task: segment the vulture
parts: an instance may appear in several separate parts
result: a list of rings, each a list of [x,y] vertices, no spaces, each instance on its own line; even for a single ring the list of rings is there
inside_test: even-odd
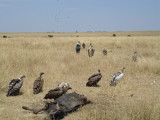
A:
[[[75,48],[76,52],[76,53],[80,53],[81,45],[79,41],[77,42],[79,43],[77,43]]]
[[[23,78],[27,77],[25,75],[21,75],[19,78],[11,80],[11,82],[9,84],[7,94],[6,96],[8,97],[9,96],[14,96],[19,95],[21,87],[22,87],[23,83]]]
[[[135,50],[133,57],[132,55],[132,61],[135,62],[136,62],[138,58],[137,53]]]
[[[123,72],[124,72],[125,67],[123,67],[120,71],[112,75],[112,80],[111,78],[110,85],[112,86],[116,86],[118,81],[123,78],[124,74]]]
[[[70,87],[65,86],[63,87],[58,87],[49,91],[48,92],[45,96],[44,99],[54,99],[54,100],[58,98],[62,95],[66,93],[69,89],[73,89]]]
[[[90,77],[89,78],[87,84],[86,82],[86,86],[98,86],[97,83],[101,80],[102,76],[100,70],[98,70],[98,73],[94,74]]]
[[[107,55],[108,51],[105,49],[103,49],[102,53],[105,55]]]
[[[82,44],[83,49],[85,49],[85,43]]]
[[[94,50],[92,43],[90,43],[90,47],[88,49],[88,56],[91,57],[94,55],[95,48]]]
[[[37,94],[41,92],[43,88],[44,80],[42,79],[42,75],[45,73],[41,72],[39,77],[34,81],[33,86],[33,94]]]

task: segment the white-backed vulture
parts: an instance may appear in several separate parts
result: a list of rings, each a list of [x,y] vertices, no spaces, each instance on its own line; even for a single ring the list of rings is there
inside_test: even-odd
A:
[[[27,77],[25,75],[21,75],[19,78],[11,80],[11,82],[9,84],[7,94],[6,96],[14,96],[19,95],[21,87],[22,87],[23,83],[23,78]]]

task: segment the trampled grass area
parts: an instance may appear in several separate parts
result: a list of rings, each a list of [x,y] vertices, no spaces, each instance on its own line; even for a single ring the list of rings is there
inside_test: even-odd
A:
[[[160,42],[160,31],[152,31],[150,32],[115,32],[116,37],[112,37],[113,33],[37,33],[12,33],[0,34],[0,74],[1,78],[0,83],[0,118],[7,120],[37,120],[44,119],[45,113],[35,115],[26,111],[21,108],[23,105],[35,107],[43,106],[43,97],[49,90],[55,88],[59,82],[69,82],[72,88],[71,92],[76,91],[77,93],[85,95],[88,99],[94,102],[81,108],[76,112],[70,114],[63,119],[66,120],[160,120]],[[23,74],[27,76],[21,89],[22,93],[21,95],[13,97],[6,97],[8,85],[11,79],[18,77]],[[40,72],[44,72],[44,87],[43,92],[37,95],[32,95],[33,82],[38,76]],[[97,72],[99,68],[102,73],[102,80],[98,83],[101,87],[86,87],[85,85],[89,76]],[[110,87],[109,82],[112,74],[119,71],[122,67],[126,67],[124,74],[124,77],[116,87]],[[78,40],[79,41],[86,44],[86,49],[81,50],[80,54],[75,54],[75,46]],[[95,55],[90,59],[87,54],[87,48],[89,47],[89,43],[92,43],[95,48]],[[137,51],[139,57],[138,62],[132,62],[132,56],[135,50]],[[111,50],[106,57],[102,53],[102,49]],[[54,35],[51,39],[47,36],[50,34]],[[3,35],[9,36],[9,38],[2,38]],[[133,97],[129,96],[133,93]],[[132,35],[129,38],[128,35]]]

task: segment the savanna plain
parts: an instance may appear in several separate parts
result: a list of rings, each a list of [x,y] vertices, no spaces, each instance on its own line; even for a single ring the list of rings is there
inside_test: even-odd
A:
[[[38,108],[43,106],[45,100],[43,98],[46,93],[51,89],[55,88],[60,82],[68,82],[73,89],[67,92],[74,92],[74,91],[87,97],[92,103],[79,108],[76,112],[71,113],[64,117],[64,120],[160,120],[160,31],[145,31],[138,32],[103,32],[69,33],[0,33],[0,120],[43,120],[46,116],[45,112],[35,115],[22,109],[22,106],[29,106]],[[18,77],[23,74],[26,75],[21,91],[21,95],[10,97],[6,97],[9,82],[14,78]],[[43,77],[44,81],[44,85],[43,92],[33,96],[33,82],[38,77],[40,72],[44,72],[45,73]],[[102,80],[98,83],[99,87],[86,87],[86,83],[88,79],[92,74],[96,73],[99,68],[102,74]],[[111,75],[119,71],[123,67],[125,67],[124,76],[118,84],[114,87],[109,85],[109,81],[111,80]],[[86,48],[81,50],[80,54],[76,54],[75,50],[75,46],[78,41],[86,43]],[[87,51],[90,43],[92,43],[95,49],[95,53],[93,57],[89,59]],[[138,61],[133,63],[132,58],[134,51],[138,51]],[[105,55],[101,54],[103,49],[112,51]],[[5,34],[8,38],[2,38]],[[116,33],[116,37],[111,36]],[[53,35],[53,37],[48,37],[48,35]]]

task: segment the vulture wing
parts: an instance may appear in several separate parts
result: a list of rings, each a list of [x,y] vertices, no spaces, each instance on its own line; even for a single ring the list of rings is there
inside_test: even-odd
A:
[[[38,78],[34,81],[33,88],[33,93],[35,94],[39,94],[37,93],[41,92],[43,85],[43,80],[42,80],[39,78]]]
[[[97,74],[94,74],[88,78],[88,82],[89,81],[96,77],[100,75],[100,73],[95,73]]]
[[[18,95],[21,87],[23,84],[23,80],[18,79],[14,79],[10,81],[12,82],[9,83],[8,93],[7,91],[7,96],[9,96]]]
[[[61,90],[61,89],[57,87],[58,88],[53,89],[49,91],[48,92],[45,96],[44,99],[48,99],[47,98],[51,99],[55,99],[62,95],[63,94],[63,90]]]
[[[13,79],[12,81],[11,79],[11,83],[10,81],[8,88],[9,86],[9,90],[13,88],[16,84],[20,82],[20,80],[18,79]]]

